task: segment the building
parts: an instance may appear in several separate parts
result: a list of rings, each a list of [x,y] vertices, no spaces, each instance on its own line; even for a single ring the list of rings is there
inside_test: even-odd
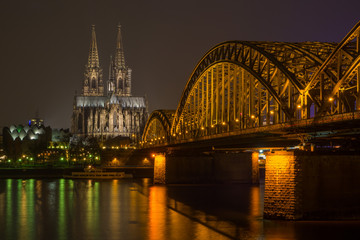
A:
[[[52,131],[50,127],[45,127],[41,118],[35,118],[31,120],[30,119],[27,125],[12,125],[9,127],[3,127],[3,143],[4,153],[6,154],[7,162],[12,165],[15,164],[23,164],[28,161],[32,161],[33,163],[37,161],[36,155],[41,152],[47,149],[48,144],[51,139],[51,131]]]
[[[115,53],[114,58],[110,57],[109,76],[106,84],[103,79],[103,72],[100,64],[96,39],[95,26],[92,26],[91,33],[91,40],[88,61],[85,71],[81,95],[75,96],[73,109],[71,133],[76,136],[84,137],[91,136],[104,140],[116,137],[127,137],[139,140],[146,122],[148,115],[146,98],[142,97],[133,97],[131,94],[131,74],[132,70],[126,66],[121,33],[121,26],[118,24]]]
[[[38,166],[51,165],[56,166],[80,164],[82,164],[71,160],[69,154],[69,144],[70,134],[69,129],[53,129],[49,126],[44,126],[44,122],[41,118],[37,117],[28,121],[28,124],[24,125],[20,124],[16,125],[12,125],[9,127],[4,127],[1,137],[3,144],[3,149],[0,145],[0,164],[8,166],[13,166],[17,167],[24,166]]]

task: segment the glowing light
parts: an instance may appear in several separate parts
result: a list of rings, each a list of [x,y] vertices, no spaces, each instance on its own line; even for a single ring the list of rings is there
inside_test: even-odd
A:
[[[334,100],[332,97],[329,97],[328,101],[331,102]]]
[[[214,125],[211,125],[211,128],[214,128]]]
[[[154,159],[156,155],[154,154],[152,154],[152,156]]]
[[[254,119],[255,117],[255,115],[251,115],[251,119]]]
[[[234,120],[237,122],[239,122],[239,119],[237,118]]]
[[[226,122],[222,122],[222,125],[226,125]]]
[[[165,178],[166,162],[165,155],[161,154],[157,154],[154,160],[154,182],[157,183],[165,183]]]
[[[173,134],[174,138],[176,135],[177,134]]]
[[[273,109],[272,111],[271,109],[270,114],[273,115],[274,113]]]
[[[300,109],[301,107],[301,105],[297,105],[297,108]]]
[[[201,126],[201,130],[204,130],[206,128],[202,127]]]

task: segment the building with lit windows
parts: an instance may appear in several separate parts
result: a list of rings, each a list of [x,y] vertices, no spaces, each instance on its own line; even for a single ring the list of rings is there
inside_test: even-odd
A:
[[[52,129],[49,126],[45,127],[43,120],[37,117],[30,120],[27,125],[12,125],[9,127],[4,127],[2,132],[3,140],[3,155],[0,154],[0,163],[5,163],[10,166],[30,165],[41,164],[49,164],[53,165],[58,161],[69,159],[67,151],[69,144],[70,134],[68,129]]]

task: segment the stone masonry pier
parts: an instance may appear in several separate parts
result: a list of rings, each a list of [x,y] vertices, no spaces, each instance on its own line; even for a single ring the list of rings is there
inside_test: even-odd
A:
[[[163,184],[176,183],[257,183],[259,179],[258,162],[258,153],[233,151],[231,152],[207,152],[207,153],[192,151],[179,152],[164,153],[156,154],[154,165],[154,182]]]
[[[296,151],[277,151],[272,153],[267,153],[265,180],[264,209],[264,217],[270,219],[284,219],[288,220],[309,219],[359,219],[360,215],[360,154],[329,152],[331,153]]]

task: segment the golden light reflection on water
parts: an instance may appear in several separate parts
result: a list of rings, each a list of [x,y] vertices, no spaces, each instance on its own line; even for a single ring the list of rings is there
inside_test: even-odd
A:
[[[260,187],[258,186],[253,186],[250,191],[250,216],[255,219],[259,219],[258,221],[250,221],[250,225],[251,231],[261,233],[259,232],[263,232],[263,225],[261,221],[259,221],[261,218],[262,220],[262,211],[263,211],[261,207],[262,206],[261,201],[261,194]]]
[[[87,202],[86,203],[86,226],[87,232],[93,232],[97,235],[99,228],[99,183],[93,180],[88,180],[86,184],[87,197],[86,198]]]
[[[231,238],[237,234],[237,230],[235,225],[226,221],[219,221],[216,217],[209,215],[204,212],[194,209],[192,207],[168,197],[167,192],[167,188],[164,186],[153,186],[149,188],[149,196],[148,239],[151,240],[165,240],[172,239],[176,240],[191,239],[214,239],[218,240]]]
[[[166,205],[167,197],[166,188],[161,186],[155,186],[150,188],[149,193],[149,213],[148,220],[149,218],[148,226],[149,232],[148,237],[149,235],[149,240],[157,240],[166,239],[164,229],[166,229],[167,213]]]
[[[120,195],[119,194],[119,181],[117,180],[112,180],[111,187],[110,205],[111,217],[109,224],[109,228],[110,228],[112,232],[119,232],[120,230],[121,207],[122,203],[119,200]]]
[[[107,240],[130,239],[169,240],[207,239],[297,239],[298,233],[314,228],[314,224],[303,225],[299,226],[292,222],[263,221],[258,217],[262,215],[261,198],[261,188],[254,186],[247,188],[242,188],[243,194],[223,196],[239,196],[235,201],[241,202],[240,198],[244,196],[244,208],[233,211],[232,205],[228,208],[226,198],[218,203],[222,206],[214,211],[217,206],[210,204],[208,209],[206,204],[213,200],[203,196],[216,196],[207,194],[214,189],[206,187],[196,188],[195,192],[193,186],[184,186],[172,188],[168,186],[146,186],[149,180],[137,183],[129,181],[118,180],[114,181],[54,180],[9,180],[0,180],[0,185],[4,186],[4,191],[0,195],[0,211],[0,239],[13,240],[25,239],[30,240],[48,239],[63,240],[81,240],[96,239]],[[344,227],[339,227],[338,233],[345,229],[358,232],[359,224],[350,229],[345,223]],[[201,198],[200,202],[188,193],[197,193],[198,188],[200,192],[196,195]],[[234,217],[235,222],[225,217]],[[324,236],[330,235],[323,232]]]

